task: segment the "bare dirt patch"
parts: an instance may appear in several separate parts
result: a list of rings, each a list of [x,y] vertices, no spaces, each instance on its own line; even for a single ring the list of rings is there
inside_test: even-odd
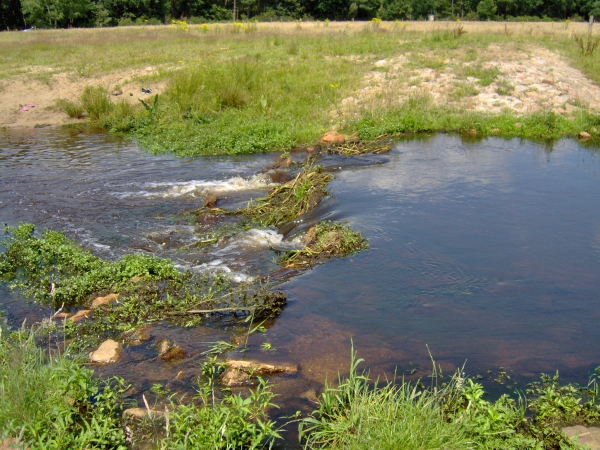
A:
[[[600,110],[600,87],[594,84],[580,71],[572,67],[553,51],[537,47],[520,50],[511,45],[491,44],[487,50],[471,60],[466,60],[465,52],[459,50],[446,59],[439,59],[433,54],[406,54],[393,58],[375,62],[373,70],[365,75],[362,87],[343,100],[336,113],[344,118],[353,117],[366,110],[372,111],[401,104],[414,95],[429,95],[437,105],[499,114],[507,109],[517,115],[528,114],[543,111],[551,111],[569,117],[585,108],[595,113]]]
[[[58,126],[81,122],[86,120],[69,118],[66,113],[56,108],[56,102],[60,99],[79,101],[81,94],[86,86],[103,86],[110,92],[121,93],[112,97],[115,102],[121,99],[134,104],[139,103],[139,99],[145,99],[163,91],[166,85],[166,81],[154,82],[141,82],[138,78],[156,74],[156,68],[150,66],[143,69],[117,72],[93,78],[64,73],[51,75],[46,83],[34,77],[21,77],[3,82],[0,92],[0,127],[7,128],[29,128],[37,126]],[[141,91],[142,87],[151,89],[152,93],[145,93]]]

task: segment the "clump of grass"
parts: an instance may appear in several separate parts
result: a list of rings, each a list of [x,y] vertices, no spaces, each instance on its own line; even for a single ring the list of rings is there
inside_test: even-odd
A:
[[[91,120],[98,120],[101,116],[109,114],[114,106],[109,98],[107,90],[101,87],[86,86],[81,96],[81,103],[83,107],[87,112]]]
[[[0,335],[0,425],[3,437],[12,438],[15,448],[42,449],[87,448],[126,448],[126,436],[121,424],[122,398],[127,387],[122,379],[116,377],[106,381],[95,379],[92,371],[84,367],[81,360],[60,354],[49,354],[35,346],[34,334],[22,331],[6,336]]]
[[[498,80],[497,85],[496,92],[500,95],[511,95],[514,89],[514,85],[509,81],[506,79],[502,79]]]
[[[444,382],[440,371],[434,367],[431,387],[425,387],[420,381],[413,385],[404,381],[397,384],[393,380],[382,385],[372,384],[368,373],[357,371],[361,361],[352,350],[350,372],[347,378],[340,378],[337,389],[327,384],[320,397],[318,409],[300,422],[300,434],[308,448],[329,448],[352,449],[373,447],[374,443],[391,442],[399,448],[443,448],[447,449],[478,448],[494,449],[515,448],[579,448],[561,430],[562,426],[577,423],[598,423],[600,407],[598,381],[599,367],[586,387],[571,384],[560,387],[557,374],[554,378],[543,374],[540,382],[532,383],[527,391],[529,401],[520,395],[517,402],[505,394],[493,402],[485,400],[483,386],[464,376],[460,370]]]
[[[479,92],[473,84],[465,82],[456,82],[453,87],[449,94],[449,99],[455,101],[460,100],[466,97],[475,96],[479,94]]]
[[[299,173],[294,180],[274,188],[270,191],[266,197],[257,199],[246,208],[237,212],[247,216],[262,226],[279,225],[289,222],[305,214],[315,208],[323,197],[328,194],[324,187],[334,178],[331,174],[323,173],[321,166],[308,166]]]
[[[498,69],[494,67],[486,68],[478,64],[473,65],[465,66],[458,72],[465,77],[473,77],[478,79],[478,83],[482,86],[488,86],[494,82],[500,73]]]
[[[358,231],[354,231],[347,225],[326,221],[319,223],[309,230],[307,237],[308,243],[303,249],[291,251],[285,254],[281,261],[283,265],[296,267],[310,265],[335,257],[344,257],[357,252],[368,249],[368,242]]]
[[[57,108],[62,111],[66,113],[69,117],[74,118],[80,119],[84,117],[84,107],[79,103],[63,99],[59,99],[56,103]]]
[[[392,382],[372,388],[368,373],[359,371],[358,366],[364,360],[356,358],[356,354],[352,350],[350,372],[347,378],[339,377],[339,386],[335,388],[327,384],[319,399],[319,408],[299,424],[300,436],[304,439],[307,448],[325,448],[348,449],[368,448],[379,443],[393,443],[395,448],[411,449],[426,448],[463,449],[469,447],[470,442],[463,424],[446,420],[443,413],[442,395],[429,391],[420,390],[408,383],[403,383],[396,387]]]
[[[259,378],[258,384],[245,399],[239,394],[229,394],[221,401],[215,401],[214,383],[200,387],[197,398],[198,404],[191,404],[173,403],[166,431],[168,437],[160,441],[161,448],[203,448],[220,449],[243,448],[271,448],[276,440],[281,439],[274,421],[270,420],[267,413],[268,409],[276,406],[272,401],[275,395],[270,391],[268,383]]]

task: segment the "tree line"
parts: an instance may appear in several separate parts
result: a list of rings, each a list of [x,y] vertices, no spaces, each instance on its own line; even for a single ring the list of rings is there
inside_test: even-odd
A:
[[[375,18],[386,20],[422,20],[433,14],[439,19],[488,20],[586,20],[591,14],[600,18],[600,0],[0,0],[0,30],[20,29],[34,26],[40,28],[57,28],[169,23],[171,19],[186,20],[195,23],[235,20],[369,20]]]

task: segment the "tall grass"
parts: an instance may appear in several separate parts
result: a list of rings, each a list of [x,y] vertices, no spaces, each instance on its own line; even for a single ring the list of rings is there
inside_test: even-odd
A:
[[[68,358],[63,355],[49,355],[35,345],[33,333],[17,332],[8,337],[0,335],[0,426],[3,438],[13,438],[19,448],[43,449],[90,448],[105,448],[126,449],[126,437],[120,423],[121,401],[125,388],[122,380],[115,378],[109,383],[93,378],[93,372],[83,366],[79,360]]]
[[[554,377],[542,374],[539,382],[531,383],[526,392],[528,399],[520,392],[516,401],[505,394],[493,402],[485,400],[483,387],[458,371],[452,376],[444,380],[434,361],[430,387],[426,387],[419,382],[416,386],[405,381],[393,380],[382,384],[372,383],[367,372],[358,372],[361,361],[352,350],[349,377],[339,379],[338,387],[326,386],[319,399],[318,409],[301,421],[299,429],[306,448],[357,449],[556,449],[574,449],[579,447],[561,432],[561,426],[577,423],[597,423],[600,419],[600,402],[598,380],[600,368],[593,374],[587,386],[559,385],[558,373]]]
[[[357,359],[353,351],[348,379],[341,379],[337,389],[327,385],[320,399],[320,406],[313,416],[304,420],[300,425],[300,432],[308,448],[363,449],[371,448],[384,449],[462,449],[469,448],[471,443],[465,425],[461,423],[446,420],[443,411],[443,393],[421,390],[407,383],[396,385],[392,382],[372,388],[368,374],[358,372],[358,366],[363,360]]]

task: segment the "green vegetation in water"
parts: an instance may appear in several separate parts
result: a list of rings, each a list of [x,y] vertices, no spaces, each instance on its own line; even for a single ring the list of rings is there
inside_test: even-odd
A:
[[[282,265],[295,267],[311,265],[335,257],[344,257],[368,248],[368,241],[362,237],[361,232],[352,231],[348,225],[325,221],[319,223],[309,230],[305,239],[305,247],[300,250],[294,250],[286,253],[281,260]]]
[[[68,357],[63,354],[49,354],[36,346],[33,333],[18,331],[7,336],[0,334],[0,426],[2,439],[11,438],[15,448],[42,449],[93,448],[127,449],[126,435],[121,425],[124,392],[127,388],[122,379],[115,377],[104,381],[93,377],[93,371],[84,366],[82,359]]]
[[[504,394],[494,402],[485,400],[483,386],[458,372],[446,382],[440,384],[442,372],[434,366],[431,388],[421,388],[404,381],[398,384],[391,382],[373,385],[367,373],[357,370],[362,359],[357,359],[353,351],[349,377],[340,379],[338,387],[326,386],[319,399],[319,408],[300,422],[300,434],[308,448],[352,449],[381,447],[381,443],[391,443],[390,448],[499,449],[558,449],[579,448],[561,430],[562,426],[578,423],[598,423],[600,416],[600,402],[598,382],[599,367],[586,387],[570,384],[560,387],[557,375],[553,377],[542,374],[541,381],[531,384],[527,392],[528,398],[519,394],[518,402]]]
[[[233,314],[258,318],[279,315],[286,303],[286,296],[283,292],[272,291],[268,283],[246,283],[232,286],[226,276],[196,276],[178,271],[170,260],[136,254],[128,255],[117,261],[106,261],[79,247],[62,233],[46,230],[38,237],[34,236],[34,225],[22,224],[17,227],[5,227],[4,252],[0,257],[0,275],[13,289],[18,289],[26,296],[57,308],[89,305],[94,298],[112,293],[118,296],[115,302],[95,308],[86,321],[74,323],[66,319],[64,330],[66,337],[77,337],[73,345],[79,350],[88,348],[109,337],[116,338],[124,332],[146,323],[164,320],[184,326],[198,325],[208,315]]]
[[[333,179],[333,175],[323,172],[321,166],[314,166],[309,164],[291,181],[273,188],[266,197],[256,199],[246,208],[237,211],[260,225],[265,226],[273,225],[277,226],[291,221],[309,212],[316,207],[323,197],[327,195],[326,185]]]
[[[50,230],[43,231],[39,237],[34,236],[35,225],[22,223],[19,227],[5,226],[2,244],[5,250],[0,256],[0,278],[9,282],[11,288],[21,290],[25,296],[32,298],[41,303],[49,304],[55,307],[81,305],[94,294],[118,293],[130,285],[132,277],[141,277],[154,284],[168,281],[181,282],[188,276],[177,270],[171,261],[141,254],[128,255],[118,261],[106,261],[79,247],[62,233]]]

